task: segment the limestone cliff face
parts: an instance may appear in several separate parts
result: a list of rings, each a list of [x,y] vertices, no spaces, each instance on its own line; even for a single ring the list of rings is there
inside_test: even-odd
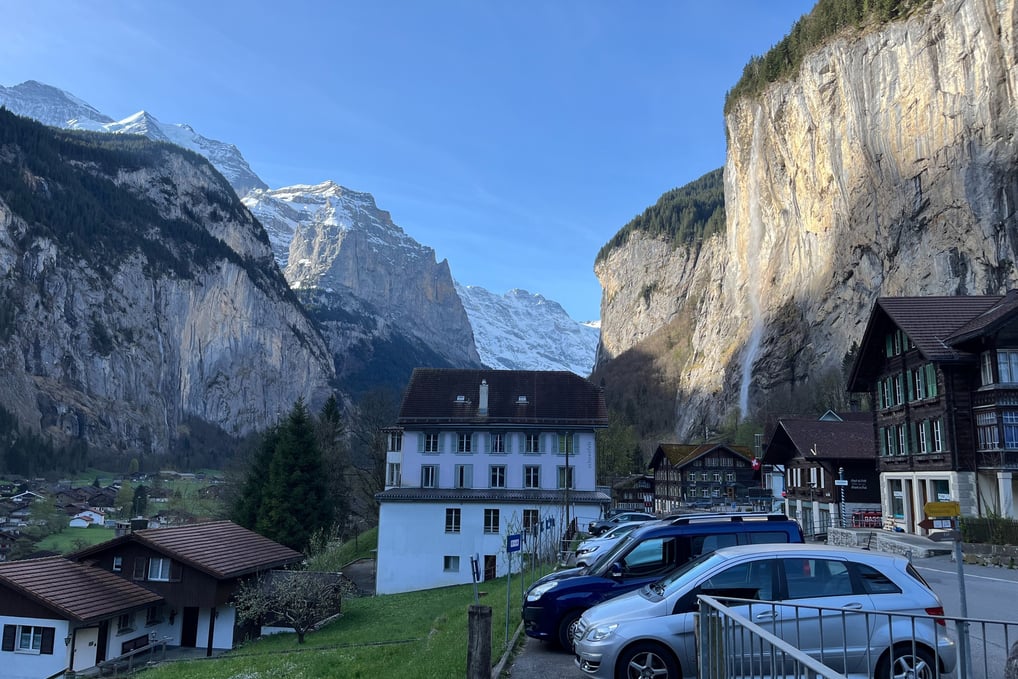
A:
[[[418,243],[393,222],[388,212],[378,209],[371,194],[353,191],[330,181],[315,185],[301,185],[248,193],[243,200],[273,234],[282,234],[275,239],[278,258],[293,289],[315,292],[312,307],[320,321],[329,321],[327,309],[362,319],[371,332],[388,339],[400,334],[454,367],[481,366],[470,323],[454,285],[447,260],[436,262],[434,250]],[[342,331],[327,331],[332,351],[340,362],[350,347],[361,340],[352,325],[344,323]],[[282,242],[288,245],[285,255],[279,252]]]
[[[243,434],[272,423],[300,397],[313,404],[322,402],[334,373],[328,350],[274,264],[267,237],[222,178],[202,159],[164,144],[149,153],[148,162],[131,162],[110,172],[102,162],[80,162],[73,171],[56,164],[39,169],[16,143],[0,144],[0,172],[33,197],[0,206],[0,405],[18,415],[20,421],[65,441],[80,439],[94,446],[138,454],[163,454],[188,418],[204,419],[231,434]],[[67,177],[78,177],[84,186],[90,176],[110,200],[137,206],[136,220],[120,225],[100,219],[92,239],[75,240],[71,222],[37,221],[51,201],[73,189]],[[122,226],[123,239],[110,239],[106,233]],[[34,206],[35,220],[24,219],[25,205]],[[94,147],[105,143],[95,136]]]
[[[725,119],[729,142],[725,169],[726,235],[709,240],[695,253],[636,237],[606,258],[596,270],[602,282],[602,363],[637,345],[682,311],[688,313],[691,354],[684,358],[677,385],[677,434],[684,437],[693,426],[764,408],[768,399],[838,368],[853,342],[859,341],[877,295],[993,294],[1015,286],[1018,231],[1015,212],[1018,190],[1018,83],[1015,0],[947,0],[903,21],[843,33],[807,58],[795,78],[769,86],[761,95],[736,102]]]

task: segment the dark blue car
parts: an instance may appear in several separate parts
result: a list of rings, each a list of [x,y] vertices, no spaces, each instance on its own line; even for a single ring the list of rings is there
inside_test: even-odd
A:
[[[727,546],[768,543],[803,543],[800,525],[781,514],[710,514],[677,517],[638,528],[589,566],[555,572],[536,581],[527,591],[522,611],[525,633],[534,638],[556,642],[571,651],[572,628],[585,610],[601,602],[658,580],[692,558]]]

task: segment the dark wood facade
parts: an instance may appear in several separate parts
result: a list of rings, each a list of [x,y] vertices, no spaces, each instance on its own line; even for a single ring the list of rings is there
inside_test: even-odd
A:
[[[873,403],[873,424],[885,513],[902,529],[917,533],[925,502],[959,501],[964,515],[980,515],[988,512],[1015,515],[1011,473],[1018,469],[1018,291],[999,296],[917,297],[877,299],[848,385],[851,391],[868,393]]]
[[[753,454],[749,447],[720,444],[682,444],[662,443],[657,448],[649,466],[654,472],[654,510],[661,513],[668,513],[683,507],[703,507],[728,504],[748,501],[748,489],[760,486],[759,475],[752,468]]]

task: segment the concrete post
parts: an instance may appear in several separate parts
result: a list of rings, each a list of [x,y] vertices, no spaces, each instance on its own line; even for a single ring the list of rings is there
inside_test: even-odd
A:
[[[490,606],[475,605],[469,605],[468,615],[467,679],[491,679],[492,664],[491,659],[491,632],[492,610]]]

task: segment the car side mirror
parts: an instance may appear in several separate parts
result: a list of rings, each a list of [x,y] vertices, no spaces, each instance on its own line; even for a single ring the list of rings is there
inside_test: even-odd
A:
[[[610,567],[609,572],[609,576],[614,579],[621,579],[623,574],[623,570],[621,562],[614,562]]]

